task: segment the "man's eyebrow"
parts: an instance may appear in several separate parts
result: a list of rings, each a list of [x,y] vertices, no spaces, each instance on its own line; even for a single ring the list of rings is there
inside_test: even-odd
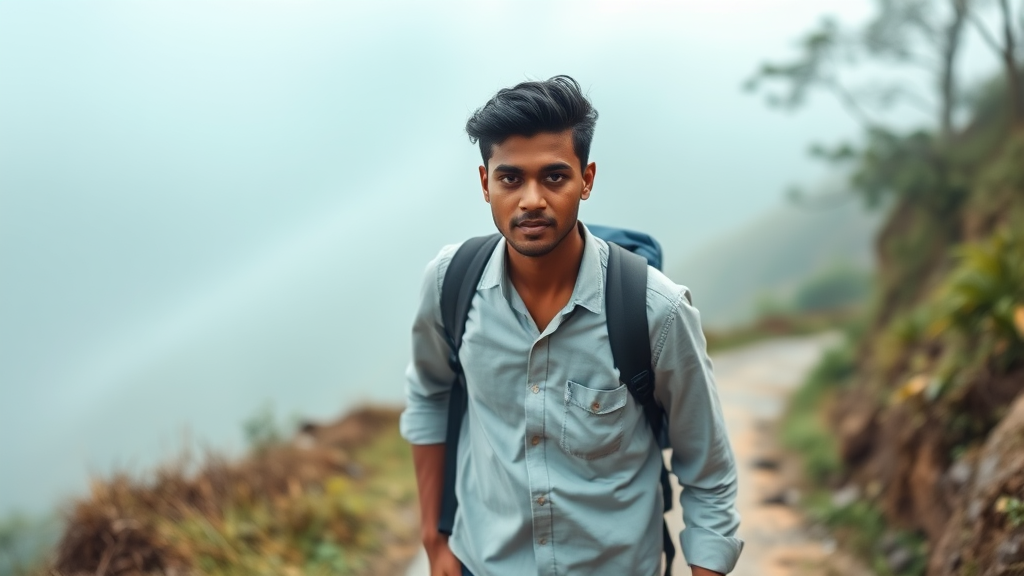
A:
[[[546,165],[540,170],[543,172],[548,172],[562,170],[571,170],[572,167],[568,164],[563,162],[558,162]]]
[[[502,164],[495,167],[494,172],[508,173],[513,174],[517,174],[522,175],[525,171],[519,167],[508,165]]]

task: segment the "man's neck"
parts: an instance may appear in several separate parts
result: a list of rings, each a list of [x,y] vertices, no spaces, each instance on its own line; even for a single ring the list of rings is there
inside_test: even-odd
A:
[[[569,301],[574,290],[582,260],[584,248],[584,242],[580,228],[578,226],[565,237],[554,250],[543,256],[537,257],[527,257],[508,247],[508,271],[509,279],[526,306],[538,329],[543,332],[551,320]]]

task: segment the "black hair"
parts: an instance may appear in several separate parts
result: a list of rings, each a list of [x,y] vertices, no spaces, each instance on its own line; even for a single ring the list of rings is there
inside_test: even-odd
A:
[[[572,129],[574,151],[581,162],[581,170],[588,164],[589,153],[598,114],[573,78],[565,75],[557,75],[545,81],[533,81],[523,82],[511,88],[503,88],[483,106],[477,110],[467,122],[466,129],[471,142],[478,143],[485,166],[492,155],[492,146],[501,143],[511,136],[516,135],[529,137],[542,132],[559,132]]]

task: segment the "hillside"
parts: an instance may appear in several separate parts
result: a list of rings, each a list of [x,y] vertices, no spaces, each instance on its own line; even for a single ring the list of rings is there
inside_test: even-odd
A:
[[[826,492],[810,500],[819,518],[837,530],[842,540],[870,561],[880,575],[989,576],[1020,574],[1024,567],[1024,272],[1024,128],[1016,128],[1006,115],[1005,92],[997,93],[975,109],[973,120],[955,139],[943,140],[923,132],[901,135],[876,132],[870,150],[860,159],[860,177],[895,200],[878,234],[878,279],[873,310],[844,345],[830,352],[795,400],[783,434],[790,447],[802,453],[811,486]]]
[[[879,214],[866,211],[858,202],[849,197],[843,203],[820,206],[803,206],[790,202],[701,246],[697,250],[666,266],[669,276],[690,288],[706,325],[713,328],[729,327],[752,321],[766,301],[784,302],[790,299],[802,285],[816,277],[842,267],[863,271],[869,270],[874,264],[872,241],[880,221]]]
[[[397,434],[398,409],[369,407],[356,410],[331,423],[305,423],[293,438],[282,439],[278,432],[257,424],[252,430],[253,448],[244,458],[228,459],[208,454],[201,462],[184,456],[140,477],[121,474],[92,481],[91,494],[74,502],[67,512],[61,541],[44,560],[46,567],[14,569],[16,574],[36,576],[55,574],[69,575],[196,574],[219,576],[354,574],[367,576],[399,573],[419,547],[416,492],[409,445]]]

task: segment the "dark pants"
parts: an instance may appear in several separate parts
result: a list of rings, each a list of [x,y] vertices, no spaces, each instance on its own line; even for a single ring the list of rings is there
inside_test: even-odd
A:
[[[462,576],[473,576],[473,575],[463,564],[462,569]]]

